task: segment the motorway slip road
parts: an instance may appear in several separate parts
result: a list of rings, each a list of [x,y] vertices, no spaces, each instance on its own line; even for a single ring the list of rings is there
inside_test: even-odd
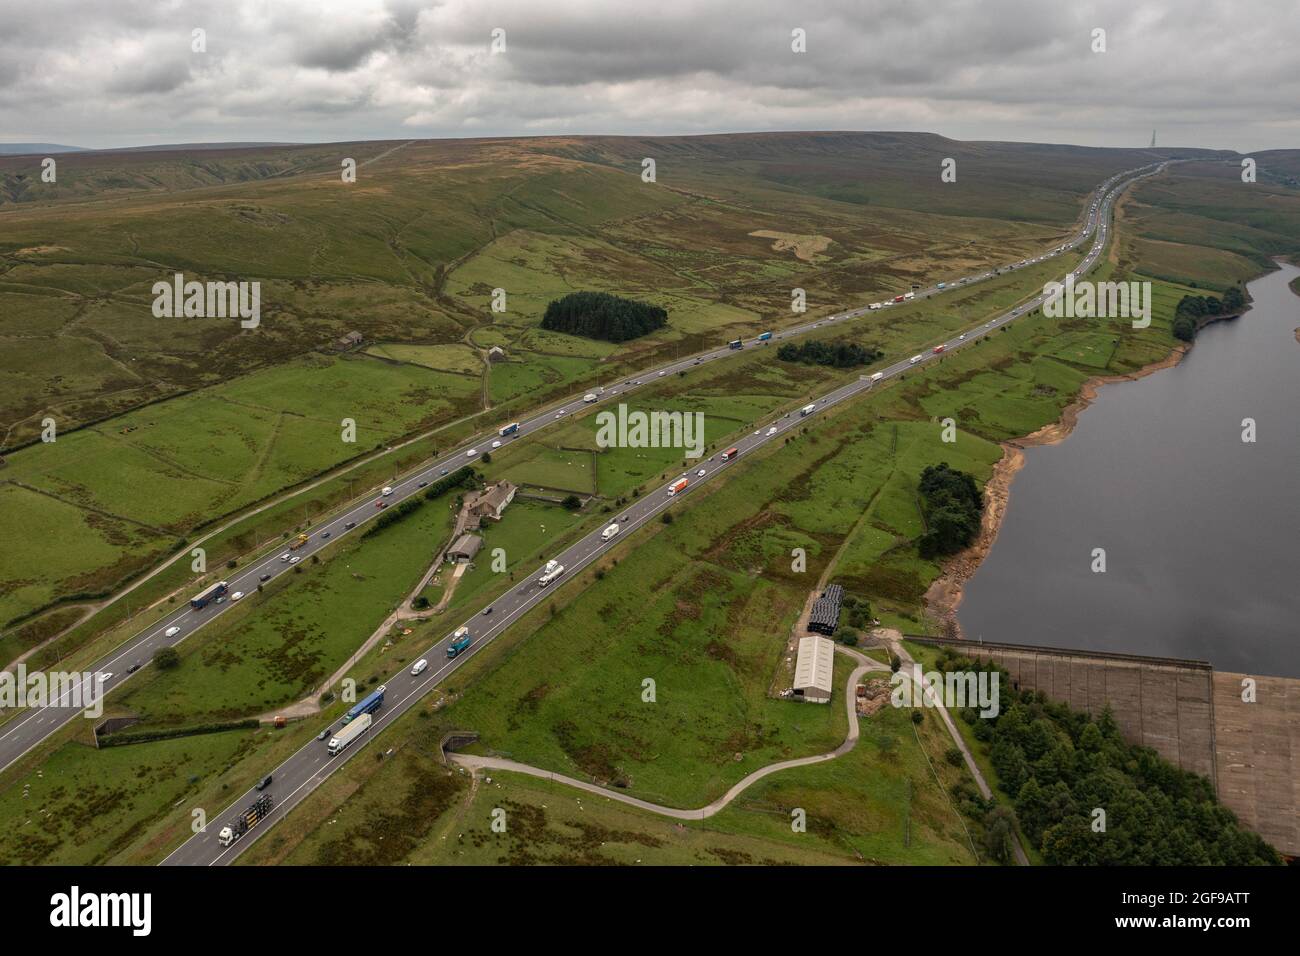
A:
[[[244,837],[229,847],[221,847],[215,835],[226,822],[224,817],[247,807],[260,793],[251,789],[237,798],[222,816],[214,817],[205,832],[195,834],[164,860],[164,865],[216,865],[229,863],[305,798],[336,769],[371,744],[377,734],[419,702],[429,692],[519,618],[544,600],[550,588],[539,585],[540,568],[495,602],[489,614],[480,614],[464,622],[474,640],[468,649],[452,659],[445,658],[445,638],[422,654],[431,664],[420,676],[405,670],[387,679],[384,706],[374,714],[371,729],[338,756],[329,756],[325,740],[313,739],[273,771],[273,784],[266,789],[276,800],[273,811]],[[967,346],[1037,307],[1046,296],[1042,294],[993,320],[941,343],[942,349],[924,352],[918,361],[902,360],[880,371],[881,379],[865,375],[818,398],[808,415],[793,411],[765,424],[734,443],[737,453],[724,462],[717,453],[639,499],[614,517],[621,532],[606,541],[598,528],[555,557],[566,569],[554,588],[581,572],[618,541],[690,496],[714,477],[768,442],[779,442],[805,419],[818,415],[944,353]],[[1108,215],[1116,195],[1132,181],[1163,169],[1162,164],[1133,172],[1117,187],[1120,175],[1107,181],[1079,237],[1071,245],[1083,240],[1100,223],[1093,245],[1073,274],[1077,279],[1099,262],[1109,235]],[[810,328],[862,314],[859,310],[805,326]],[[671,496],[668,491],[682,476],[688,479],[687,487]],[[534,429],[547,422],[545,414],[531,420]],[[707,354],[712,359],[732,352],[725,348]],[[670,370],[695,364],[693,359],[671,365]],[[569,403],[557,415],[578,409]],[[649,375],[628,381],[631,388]]]

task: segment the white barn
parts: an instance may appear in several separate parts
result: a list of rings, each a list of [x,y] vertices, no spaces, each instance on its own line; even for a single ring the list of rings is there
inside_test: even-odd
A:
[[[793,688],[794,696],[810,702],[825,703],[830,702],[832,691],[834,644],[829,638],[818,636],[808,636],[800,639],[798,647]]]

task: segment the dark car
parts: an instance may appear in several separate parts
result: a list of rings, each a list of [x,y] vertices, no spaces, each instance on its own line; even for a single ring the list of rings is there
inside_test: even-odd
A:
[[[322,540],[327,539],[331,536],[331,532],[327,530],[327,531],[322,532],[320,536]]]
[[[482,611],[482,615],[490,615],[493,611],[493,606],[488,606]]]
[[[325,740],[329,739],[332,733],[331,728],[327,727],[319,733],[316,739],[319,740]]]
[[[428,485],[428,481],[423,481],[419,482],[418,487],[423,488],[427,486]]]
[[[141,665],[140,662],[133,662],[127,669],[127,673],[133,673],[139,669]]]
[[[448,470],[444,468],[440,470],[439,475],[444,476],[448,474]]]
[[[266,582],[271,578],[271,574],[267,573],[260,575],[259,581]]]
[[[272,782],[273,776],[269,774],[256,785],[256,789],[260,791],[266,789]]]
[[[357,522],[351,521],[345,524],[345,529],[350,529],[355,528]]]

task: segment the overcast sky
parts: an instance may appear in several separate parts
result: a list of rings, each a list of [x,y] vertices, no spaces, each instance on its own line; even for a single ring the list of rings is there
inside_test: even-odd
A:
[[[922,130],[959,138],[1145,147],[1154,128],[1160,144],[1251,150],[1300,146],[1300,23],[1296,0],[1177,0],[1074,3],[1067,0],[577,0],[447,0],[441,3],[400,0],[0,0],[0,142],[45,142],[102,147],[205,141],[327,141],[458,136],[621,133],[666,134],[786,129]],[[806,53],[791,51],[795,29],[806,31]],[[206,52],[192,52],[194,29],[205,30]],[[505,51],[491,52],[493,29],[504,30]],[[1097,28],[1105,29],[1106,52],[1093,52]]]

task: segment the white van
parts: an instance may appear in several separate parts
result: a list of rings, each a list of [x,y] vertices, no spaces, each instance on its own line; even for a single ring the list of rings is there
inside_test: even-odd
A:
[[[413,666],[410,672],[411,676],[417,676],[423,672],[428,667],[428,663],[427,659],[419,659]]]

